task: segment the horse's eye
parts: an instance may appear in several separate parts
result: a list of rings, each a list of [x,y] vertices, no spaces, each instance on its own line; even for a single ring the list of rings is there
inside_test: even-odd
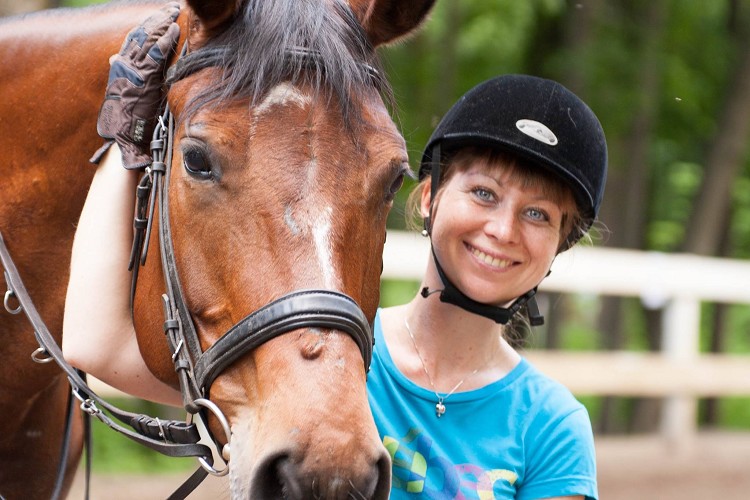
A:
[[[191,148],[183,153],[183,163],[186,170],[191,176],[201,179],[211,179],[213,175],[210,162],[201,150],[193,148]]]
[[[404,173],[400,173],[394,180],[391,185],[387,194],[387,200],[389,201],[393,200],[398,192],[401,188],[403,184],[404,180]]]

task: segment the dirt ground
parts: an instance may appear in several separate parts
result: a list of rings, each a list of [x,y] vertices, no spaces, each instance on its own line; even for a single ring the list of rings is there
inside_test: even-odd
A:
[[[691,443],[683,443],[676,448],[654,438],[646,437],[600,438],[597,443],[600,500],[750,500],[750,433],[735,434],[727,433],[702,433]],[[94,476],[91,486],[91,500],[166,499],[189,474],[164,476]],[[190,496],[190,500],[216,500],[229,499],[227,480],[210,477]],[[73,500],[84,499],[82,478],[80,473],[68,498]]]

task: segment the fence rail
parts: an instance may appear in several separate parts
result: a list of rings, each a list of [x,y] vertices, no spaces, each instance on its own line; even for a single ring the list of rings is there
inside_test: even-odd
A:
[[[660,397],[666,398],[661,424],[661,434],[676,447],[689,448],[697,432],[697,397],[713,396],[750,395],[750,356],[701,354],[699,343],[701,302],[750,304],[750,262],[690,255],[585,247],[579,246],[559,255],[552,267],[552,273],[540,287],[540,291],[580,294],[613,295],[640,298],[647,307],[663,309],[663,350],[658,353],[628,352],[583,352],[531,350],[525,354],[540,369],[568,386],[572,392],[581,395],[610,395]],[[429,254],[429,242],[416,233],[389,231],[384,254],[384,278],[421,280]]]
[[[662,351],[658,353],[630,352],[585,352],[530,350],[524,354],[540,369],[561,382],[577,395],[602,395],[664,397],[667,401],[662,415],[661,434],[676,447],[690,447],[697,433],[697,397],[750,395],[750,356],[701,354],[699,344],[700,308],[701,302],[736,303],[750,304],[750,262],[686,255],[584,247],[577,247],[558,256],[552,268],[552,273],[540,287],[540,291],[638,297],[649,307],[664,309]],[[429,241],[415,233],[389,230],[384,252],[383,278],[421,280],[429,253]],[[123,395],[95,380],[94,388],[107,395]]]

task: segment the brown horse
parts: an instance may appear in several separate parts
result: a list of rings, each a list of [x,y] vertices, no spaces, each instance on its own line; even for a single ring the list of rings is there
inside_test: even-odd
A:
[[[308,288],[337,291],[354,299],[371,323],[378,301],[386,216],[408,165],[405,146],[386,108],[387,85],[378,75],[374,48],[404,36],[419,25],[435,0],[186,0],[178,20],[187,54],[210,54],[185,64],[166,95],[176,122],[167,192],[174,258],[189,321],[193,323],[201,349],[205,351],[242,318],[290,292]],[[160,5],[142,0],[76,10],[55,10],[2,20],[0,27],[0,146],[3,156],[0,189],[0,230],[39,313],[59,339],[74,229],[95,168],[86,161],[100,144],[95,125],[106,82],[109,56],[117,52],[126,33]],[[209,387],[198,387],[228,417],[230,437],[212,417],[208,420],[220,445],[231,439],[230,479],[232,498],[387,498],[391,468],[368,409],[362,347],[337,328],[299,326],[231,360]],[[56,364],[38,364],[29,359],[37,344],[23,315],[0,312],[0,465],[0,494],[8,499],[53,497],[69,387]],[[133,307],[140,347],[152,372],[177,388],[171,349],[161,328],[164,318],[160,298],[165,289],[155,230],[148,258],[139,279]],[[68,489],[81,451],[80,419],[76,419],[62,497]]]

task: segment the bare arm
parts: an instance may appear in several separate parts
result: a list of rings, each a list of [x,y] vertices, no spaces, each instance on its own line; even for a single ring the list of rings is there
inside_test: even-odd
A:
[[[127,269],[132,239],[132,221],[138,172],[123,169],[119,149],[115,144],[107,153],[97,170],[82,212],[73,245],[70,280],[67,292],[63,330],[63,353],[68,362],[117,389],[140,398],[175,406],[182,406],[180,393],[156,379],[147,368],[138,348],[130,307],[130,274]]]

